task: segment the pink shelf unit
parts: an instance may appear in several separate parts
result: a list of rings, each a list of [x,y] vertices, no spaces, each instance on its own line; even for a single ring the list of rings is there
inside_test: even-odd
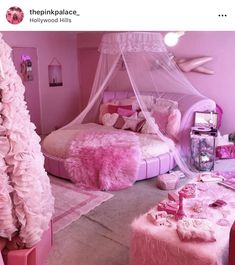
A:
[[[3,251],[3,256],[4,264],[7,265],[45,265],[47,259],[53,243],[52,223],[51,222],[49,229],[45,231],[40,242],[33,247],[29,249]]]

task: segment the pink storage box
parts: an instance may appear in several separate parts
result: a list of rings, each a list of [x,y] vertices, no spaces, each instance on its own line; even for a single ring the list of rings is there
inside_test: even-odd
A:
[[[216,157],[220,158],[221,159],[230,159],[235,158],[235,145],[224,145],[222,146],[218,146],[216,149]]]
[[[172,190],[176,188],[179,181],[179,177],[173,174],[163,174],[157,177],[157,181],[156,184],[159,189],[166,190]]]
[[[52,226],[52,221],[49,228],[47,231],[45,231],[40,242],[33,247],[29,249],[3,251],[3,256],[4,264],[7,265],[45,265],[47,259],[52,246],[53,241]]]

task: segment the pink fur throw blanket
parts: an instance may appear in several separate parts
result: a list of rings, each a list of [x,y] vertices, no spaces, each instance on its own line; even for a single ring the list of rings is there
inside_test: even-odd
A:
[[[135,182],[137,176],[141,153],[138,141],[138,138],[134,133],[117,130],[117,132],[111,132],[97,131],[99,132],[90,131],[84,132],[76,136],[74,140],[71,143],[68,153],[68,157],[65,162],[65,166],[73,182],[80,186],[93,189],[108,190],[115,190],[127,188]]]

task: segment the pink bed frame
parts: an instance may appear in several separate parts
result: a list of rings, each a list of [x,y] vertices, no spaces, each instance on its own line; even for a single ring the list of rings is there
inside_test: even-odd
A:
[[[173,93],[163,93],[162,97],[177,101],[182,115],[180,138],[178,148],[180,148],[183,154],[187,154],[189,147],[189,133],[194,119],[194,115],[195,111],[202,111],[215,110],[216,105],[214,101],[210,99],[204,97],[192,95],[179,94]],[[151,178],[167,172],[175,167],[175,162],[173,157],[171,153],[165,153],[154,158],[142,160],[140,164],[137,180],[141,180]],[[51,174],[62,178],[69,179],[69,177],[64,165],[64,159],[56,157],[44,152],[45,160],[45,168],[47,172]],[[134,95],[134,92],[126,91],[106,91],[103,96],[103,103],[108,102],[112,100],[118,99],[122,99],[130,97]],[[154,95],[154,93],[149,92],[148,95]]]

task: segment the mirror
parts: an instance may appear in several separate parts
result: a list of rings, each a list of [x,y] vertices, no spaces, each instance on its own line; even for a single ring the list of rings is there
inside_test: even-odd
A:
[[[217,128],[218,119],[217,114],[218,113],[212,112],[195,112],[194,126],[203,127],[210,127]]]

